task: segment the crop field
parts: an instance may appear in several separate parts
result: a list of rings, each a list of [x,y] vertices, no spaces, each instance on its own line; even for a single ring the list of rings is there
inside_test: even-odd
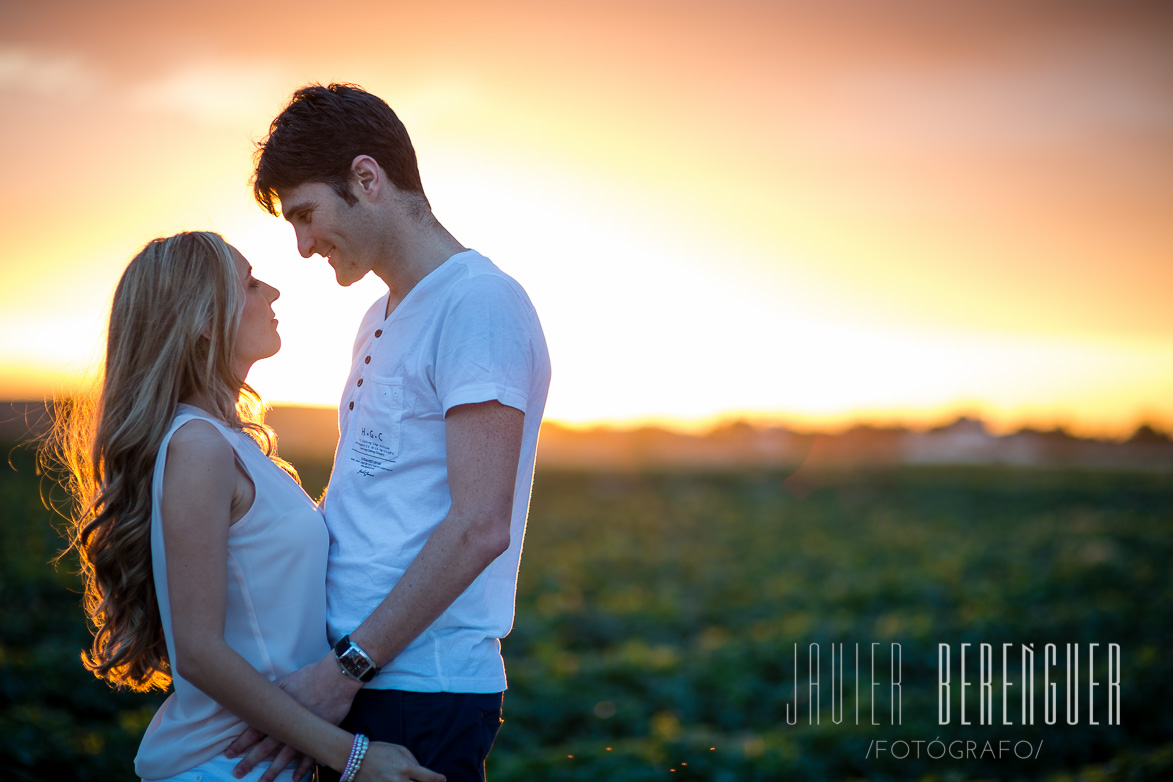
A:
[[[510,680],[503,726],[488,767],[494,782],[693,780],[1164,780],[1173,773],[1173,474],[1160,472],[925,467],[851,471],[823,476],[823,485],[802,498],[786,490],[784,472],[538,472],[522,562],[515,630],[503,643]],[[137,741],[162,696],[116,693],[92,678],[77,659],[88,638],[70,568],[47,564],[61,545],[42,501],[30,453],[5,447],[12,466],[0,471],[0,766],[5,780],[130,780]],[[298,463],[311,494],[322,484],[328,466]],[[942,696],[942,644],[948,649],[949,694]]]

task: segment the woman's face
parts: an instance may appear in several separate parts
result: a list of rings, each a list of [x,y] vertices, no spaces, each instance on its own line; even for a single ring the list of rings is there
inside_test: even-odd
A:
[[[245,378],[253,363],[273,355],[280,349],[281,341],[277,329],[278,324],[271,305],[280,295],[277,289],[253,277],[250,263],[234,248],[230,248],[236,265],[238,276],[244,292],[244,303],[236,336],[234,362],[240,378]]]

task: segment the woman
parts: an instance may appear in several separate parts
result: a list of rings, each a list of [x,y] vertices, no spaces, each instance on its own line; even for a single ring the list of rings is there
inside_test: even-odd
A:
[[[110,316],[104,384],[93,411],[74,407],[59,426],[58,437],[79,509],[71,523],[72,544],[79,551],[86,588],[84,604],[95,631],[92,649],[82,655],[87,668],[114,685],[139,690],[175,685],[147,729],[134,765],[144,780],[231,780],[234,763],[221,753],[248,723],[306,754],[296,770],[285,768],[280,779],[301,779],[314,759],[343,773],[343,779],[440,781],[443,777],[419,766],[406,749],[353,735],[305,710],[271,681],[321,657],[326,652],[324,583],[328,536],[318,510],[273,452],[272,431],[263,425],[259,397],[244,381],[254,361],[276,354],[281,344],[272,307],[279,291],[254,278],[245,258],[215,233],[186,233],[150,242],[130,263],[116,288]],[[265,763],[246,778],[260,778]]]

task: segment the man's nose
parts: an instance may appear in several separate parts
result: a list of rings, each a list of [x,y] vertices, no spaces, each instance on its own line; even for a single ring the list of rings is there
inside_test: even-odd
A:
[[[298,250],[302,257],[309,258],[312,256],[314,243],[308,232],[299,228],[295,228]]]

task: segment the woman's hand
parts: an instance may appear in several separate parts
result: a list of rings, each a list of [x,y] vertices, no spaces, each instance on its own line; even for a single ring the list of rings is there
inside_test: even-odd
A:
[[[399,745],[380,742],[370,742],[355,782],[445,782],[445,777],[421,766],[411,752]]]
[[[361,685],[343,674],[331,650],[318,661],[277,679],[276,684],[312,712],[335,725],[341,722],[349,710],[354,697]],[[285,767],[298,759],[296,750],[250,726],[223,753],[230,758],[241,757],[241,761],[234,767],[234,776],[243,777],[265,760],[276,757],[258,782],[272,782]],[[312,762],[302,759],[294,775],[294,780],[301,780]]]

